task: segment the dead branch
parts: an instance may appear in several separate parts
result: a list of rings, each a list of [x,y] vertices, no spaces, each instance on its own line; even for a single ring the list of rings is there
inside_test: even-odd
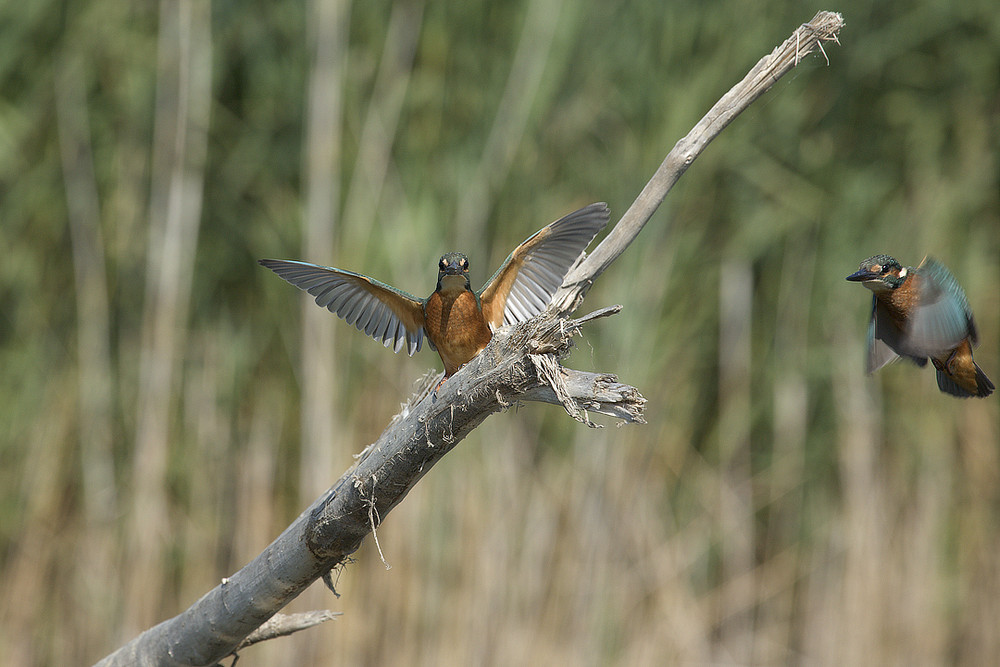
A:
[[[310,628],[340,616],[342,612],[333,612],[326,610],[316,611],[292,614],[276,614],[245,638],[238,647],[237,651],[259,642],[279,637],[287,636],[301,630]]]
[[[209,665],[234,652],[249,636],[314,581],[343,565],[364,539],[435,463],[490,415],[521,401],[542,401],[561,404],[572,417],[590,425],[590,413],[602,413],[627,422],[641,422],[644,400],[635,388],[619,383],[613,375],[577,372],[562,367],[559,362],[570,350],[573,336],[586,321],[618,312],[615,306],[572,321],[564,318],[576,309],[592,283],[632,241],[677,180],[713,138],[779,78],[825,41],[835,40],[843,21],[839,14],[821,12],[755,66],[743,80],[727,93],[669,154],[634,203],[604,241],[568,275],[549,312],[520,325],[500,329],[486,349],[432,395],[426,388],[407,403],[376,442],[365,448],[354,465],[257,557],[178,616],[151,628],[102,661],[100,665]]]
[[[839,13],[819,11],[809,23],[803,24],[786,40],[758,62],[743,79],[721,98],[684,138],[678,141],[622,218],[599,245],[567,275],[560,291],[554,295],[551,307],[560,314],[572,313],[576,309],[595,280],[633,241],[680,177],[714,138],[743,111],[806,56],[821,48],[824,42],[835,41],[845,22]]]

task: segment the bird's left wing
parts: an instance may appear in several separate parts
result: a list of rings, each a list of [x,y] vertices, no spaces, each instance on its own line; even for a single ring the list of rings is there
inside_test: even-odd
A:
[[[527,320],[545,310],[567,274],[599,231],[608,223],[609,209],[605,203],[595,203],[572,213],[541,229],[517,247],[479,292],[484,318],[494,330],[505,324],[511,324]]]
[[[907,327],[905,344],[910,348],[920,350],[927,354],[938,353],[951,350],[967,337],[971,337],[973,345],[977,340],[977,333],[971,310],[964,292],[954,277],[945,266],[931,258],[926,258],[918,268],[920,296],[919,301]]]
[[[363,275],[330,267],[325,267],[299,261],[263,259],[258,262],[273,271],[284,280],[314,296],[317,305],[326,308],[371,337],[398,352],[405,346],[411,356],[421,348],[424,332],[423,302],[414,296]]]

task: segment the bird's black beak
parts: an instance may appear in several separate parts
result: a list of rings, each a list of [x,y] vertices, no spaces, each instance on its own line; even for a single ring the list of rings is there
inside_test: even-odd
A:
[[[858,271],[846,277],[846,281],[859,282],[863,282],[878,279],[880,275],[864,269],[859,269]]]

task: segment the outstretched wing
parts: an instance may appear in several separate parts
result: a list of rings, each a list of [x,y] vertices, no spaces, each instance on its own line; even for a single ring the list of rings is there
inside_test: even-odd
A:
[[[526,320],[540,313],[547,308],[553,295],[561,285],[564,278],[596,235],[608,223],[609,211],[605,203],[595,203],[572,213],[544,227],[518,246],[507,258],[498,270],[479,292],[484,317],[493,329]]]
[[[971,310],[964,292],[949,270],[934,259],[926,258],[917,269],[917,276],[922,281],[918,284],[919,292],[919,301],[908,323],[905,343],[908,348],[930,355],[951,350],[969,336],[974,345],[977,340],[977,333]]]
[[[330,310],[348,323],[397,352],[405,347],[411,356],[421,348],[424,332],[423,302],[412,295],[357,273],[298,261],[263,259],[258,262],[273,271],[284,280],[314,296],[317,304]]]

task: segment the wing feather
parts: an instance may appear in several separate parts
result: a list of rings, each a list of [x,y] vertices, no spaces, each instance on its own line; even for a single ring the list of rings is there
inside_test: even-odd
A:
[[[423,302],[409,294],[363,275],[330,267],[325,267],[299,261],[262,259],[258,262],[288,282],[314,296],[317,304],[336,314],[346,322],[397,352],[405,347],[410,356],[421,348],[424,336],[423,321]]]
[[[873,304],[868,333],[868,353],[867,370],[870,374],[900,357],[904,357],[922,367],[927,363],[926,355],[912,349],[907,344],[904,339],[904,335],[893,320],[886,306],[873,296]]]
[[[383,304],[378,307],[378,315],[377,319],[367,331],[366,329],[366,333],[376,340],[384,340],[384,336],[388,325],[388,310]]]
[[[868,347],[867,372],[872,373],[898,358],[898,355],[893,346],[898,345],[896,329],[883,305],[873,296],[872,303],[872,310],[868,330]]]
[[[595,203],[572,213],[544,227],[518,246],[507,258],[498,270],[479,292],[484,316],[493,329],[529,319],[545,310],[568,272],[583,255],[586,248],[597,234],[608,223],[609,211],[605,203]]]
[[[934,259],[928,258],[918,268],[917,276],[921,279],[919,302],[908,324],[905,343],[908,347],[931,355],[951,350],[967,337],[971,337],[974,345],[977,335],[972,313],[963,289],[948,269]]]

